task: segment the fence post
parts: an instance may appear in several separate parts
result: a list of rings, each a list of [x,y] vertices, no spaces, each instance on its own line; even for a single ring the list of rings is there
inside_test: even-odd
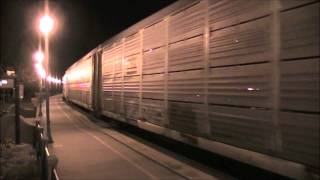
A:
[[[16,76],[14,80],[15,94],[15,140],[16,144],[20,144],[20,103],[19,90],[19,86],[18,79]]]

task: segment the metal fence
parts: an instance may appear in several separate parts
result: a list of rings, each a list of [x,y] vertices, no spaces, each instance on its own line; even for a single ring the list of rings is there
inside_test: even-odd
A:
[[[36,125],[36,127],[34,137],[35,135],[34,142],[34,147],[36,151],[38,160],[39,160],[40,164],[41,180],[59,180],[59,178],[56,170],[55,165],[50,166],[48,161],[50,154],[48,148],[46,144],[46,141],[43,134],[43,128],[41,128],[40,124],[37,120]]]

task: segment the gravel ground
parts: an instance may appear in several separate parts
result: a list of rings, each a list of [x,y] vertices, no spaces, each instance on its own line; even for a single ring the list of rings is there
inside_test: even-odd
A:
[[[26,179],[35,180],[40,179],[40,173],[36,156],[36,153],[30,144],[22,144],[16,145],[10,142],[6,142],[6,143],[1,144],[1,149],[0,154],[1,152],[0,161],[1,165],[0,170],[0,180],[10,179],[11,180],[15,180]]]

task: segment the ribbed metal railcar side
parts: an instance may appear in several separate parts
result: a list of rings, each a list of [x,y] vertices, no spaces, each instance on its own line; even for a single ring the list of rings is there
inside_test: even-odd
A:
[[[63,82],[62,87],[63,89],[62,90],[64,100],[68,95],[66,94],[68,94],[67,91],[68,90],[67,87],[66,80],[66,76],[67,72],[66,71],[63,77],[63,81],[61,82]]]
[[[297,169],[305,171],[319,168],[319,23],[319,1],[311,0],[302,1],[286,0],[259,1],[255,0],[203,0],[189,2],[179,6],[175,4],[137,24],[103,44],[101,60],[102,97],[101,101],[103,114],[110,117],[133,124],[145,129],[210,150],[217,153],[285,175],[296,178],[306,178],[304,173],[291,171]]]
[[[64,77],[65,79],[65,85],[64,85],[66,89],[65,91],[67,100],[71,101],[85,108],[93,110],[92,109],[92,88],[93,66],[93,61],[92,56],[86,56],[71,66],[66,72]]]

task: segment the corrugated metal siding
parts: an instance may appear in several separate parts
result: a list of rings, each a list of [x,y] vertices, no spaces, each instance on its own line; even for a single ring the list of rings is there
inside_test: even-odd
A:
[[[132,35],[125,38],[125,39],[124,56],[126,57],[131,55],[136,54],[140,52],[140,38],[139,33],[136,33]]]
[[[125,97],[124,100],[124,113],[126,117],[136,119],[140,118],[139,115],[139,99],[137,98]]]
[[[163,121],[165,117],[164,108],[164,102],[163,100],[147,99],[143,99],[142,105],[142,109],[143,115],[142,113],[143,120],[159,125],[163,125]]]
[[[169,100],[168,107],[168,117],[170,121],[170,127],[177,130],[187,133],[195,135],[199,134],[198,133],[198,128],[197,120],[205,118],[205,108],[203,104],[186,103],[178,102],[170,102]]]
[[[215,30],[219,29],[236,24],[242,23],[247,21],[261,17],[267,15],[271,13],[271,7],[270,5],[271,1],[265,0],[260,1],[254,0],[223,0],[217,1],[209,0],[210,5],[209,6],[209,13],[210,29]]]
[[[203,104],[184,103],[189,102],[204,103],[204,97],[203,70],[193,70],[196,69],[201,69],[204,67],[203,54],[203,39],[205,14],[204,3],[200,2],[193,5],[177,13],[170,17],[168,26],[169,30],[168,35],[170,44],[168,48],[168,67],[167,71],[171,73],[168,74],[167,90],[168,89],[167,95],[168,101],[168,116],[169,126],[174,129],[187,133],[196,134],[198,133],[198,125],[196,119],[200,118],[201,120],[205,116]]]
[[[280,112],[280,122],[282,133],[282,147],[283,147],[281,155],[286,158],[290,160],[313,166],[315,167],[319,167],[319,125],[320,127],[319,120],[319,114],[296,113],[292,112]]]
[[[143,56],[143,60],[142,73],[145,74],[151,74],[160,73],[164,73],[165,59],[165,49],[162,47],[156,49],[144,52]]]
[[[170,73],[168,76],[168,100],[175,101],[202,103],[204,102],[204,90],[203,75],[203,71],[201,70],[198,70],[194,71],[189,71]]]
[[[142,81],[142,97],[144,98],[155,99],[159,99],[163,100],[164,98],[164,75],[162,74],[155,74],[153,75],[144,75]]]
[[[243,147],[264,152],[268,151],[271,147],[272,137],[272,121],[271,112],[265,110],[250,108],[245,108],[233,107],[214,105],[210,105],[209,108],[210,125],[212,137],[216,140]]]
[[[110,51],[104,51],[102,55],[102,61],[103,61],[102,66],[102,70],[103,78],[101,79],[112,79],[113,77],[113,68],[114,64],[113,60],[115,56],[113,56],[112,50],[108,50]]]
[[[63,85],[62,83],[63,87],[63,97],[66,98],[68,97],[68,83],[67,85],[68,82],[67,77],[66,73],[67,75],[67,70],[62,79],[62,81]]]
[[[108,91],[104,91],[102,95],[104,99],[103,98],[102,104],[102,108],[105,110],[110,111],[114,111],[113,104],[113,98],[112,91],[110,90]]]
[[[273,105],[272,97],[273,95],[272,90],[273,86],[272,81],[272,63],[273,59],[272,36],[271,34],[272,30],[271,5],[271,1],[261,1],[251,0],[247,1],[237,0],[223,0],[221,1],[209,1],[209,23],[210,27],[209,46],[209,60],[208,85],[209,120],[210,124],[211,138],[218,141],[261,152],[268,153],[273,152],[274,134],[271,109]]]
[[[282,150],[280,155],[285,158],[294,161],[318,168],[319,166],[319,144],[320,114],[319,116],[320,108],[319,101],[320,83],[319,74],[320,76],[319,42],[319,2],[307,4],[309,1],[288,1],[282,0],[281,2],[285,11],[281,12],[280,16],[282,24],[281,33],[281,52],[280,75],[280,105],[279,122],[281,130],[282,142]]]
[[[139,95],[139,76],[130,76],[128,77],[124,77],[124,85],[123,90],[125,98],[126,97],[138,97]]]
[[[169,52],[168,71],[178,71],[192,69],[196,69],[203,68],[203,36],[199,36],[197,37],[178,42],[170,45],[169,48]]]
[[[123,114],[123,109],[121,101],[122,101],[121,98],[121,96],[119,95],[114,95],[113,98],[113,112],[119,114]]]
[[[101,99],[102,109],[105,110],[115,112],[119,112],[119,107],[117,101],[116,92],[118,92],[122,91],[122,83],[120,78],[118,78],[122,76],[122,46],[121,42],[115,42],[110,46],[103,49],[101,62],[102,68],[102,79],[101,77],[102,83],[102,101]]]
[[[144,29],[143,36],[143,50],[145,51],[149,51],[155,48],[161,47],[165,45],[165,22],[163,21],[161,21],[151,26]]]
[[[305,60],[293,61],[281,62],[280,66],[281,70],[281,75],[280,104],[280,108],[286,110],[302,111],[313,112],[320,112],[319,100],[320,102],[319,95],[320,91],[319,84],[320,81],[319,76],[320,69],[319,71],[320,62],[318,57],[317,59],[309,59]]]
[[[132,56],[125,57],[123,66],[124,70],[124,75],[127,76],[132,76],[139,75],[140,70],[139,67],[139,63],[141,63],[140,55],[130,55]]]
[[[113,107],[114,112],[118,113],[122,113],[123,112],[123,108],[121,103],[121,99],[122,83],[122,79],[120,78],[114,78],[113,85]]]
[[[320,7],[319,3],[315,3],[307,6],[296,9],[291,10],[282,12],[280,17],[282,22],[281,35],[282,48],[281,57],[283,59],[287,59],[304,57],[315,56],[319,56],[320,52],[319,47],[320,49],[319,31],[320,33],[319,22],[319,11]]]
[[[68,89],[68,98],[72,101],[86,108],[92,108],[92,99],[91,86],[92,82],[93,66],[92,57],[90,56],[91,57],[86,57],[74,64],[68,70],[66,74],[67,85]]]
[[[304,1],[298,0],[280,0],[280,5],[281,3],[280,9],[281,11],[291,9],[289,8],[294,8],[299,6],[307,4],[318,1],[319,0],[302,0]]]
[[[203,3],[198,3],[170,17],[169,26],[169,42],[172,43],[181,40],[190,38],[202,34],[204,31],[204,7]]]
[[[123,90],[122,88],[123,94],[123,98],[121,99],[123,104],[123,110],[124,116],[128,117],[129,118],[136,119],[140,118],[139,115],[139,89],[140,87],[139,82],[140,84],[139,77],[140,69],[139,69],[141,61],[141,57],[139,53],[142,51],[141,48],[141,41],[139,32],[134,34],[125,38],[125,43],[123,54],[124,58],[123,65],[122,64],[124,72],[123,77]]]
[[[211,32],[210,37],[210,51],[209,49],[210,66],[221,66],[250,63],[267,61],[271,61],[271,43],[270,32],[271,20],[270,16],[265,18],[259,19],[238,25]]]
[[[111,78],[116,77],[121,77],[122,73],[122,43],[120,42],[115,42],[110,46],[104,49],[103,48],[102,59],[102,76],[107,76]]]
[[[277,5],[277,1],[238,0],[207,0],[209,1],[193,2],[189,6],[159,20],[128,37],[122,37],[114,45],[104,49],[102,68],[104,99],[104,111],[109,111],[130,119],[140,119],[156,124],[174,129],[184,133],[208,138],[217,141],[313,166],[320,167],[312,157],[319,158],[319,147],[316,143],[319,139],[319,93],[319,22],[319,2],[308,4],[313,0],[299,1],[280,0],[280,11],[273,10]]]
[[[259,64],[238,66],[234,66],[218,68],[212,68],[210,71],[210,76],[208,80],[208,99],[209,103],[215,104],[234,105],[239,106],[258,107],[271,108],[271,104],[270,100],[271,92],[270,82],[271,74],[270,70],[271,70],[270,64],[267,63],[263,64]]]

